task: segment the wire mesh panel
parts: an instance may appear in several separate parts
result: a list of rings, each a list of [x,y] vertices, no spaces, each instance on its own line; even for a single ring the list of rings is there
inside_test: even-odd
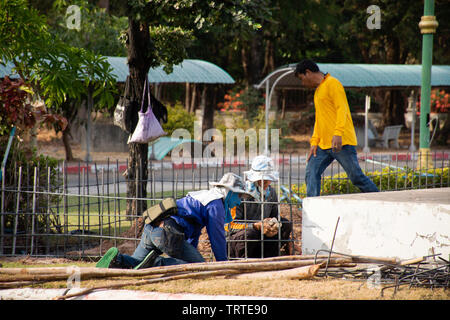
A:
[[[119,247],[121,252],[132,254],[139,243],[143,225],[142,212],[135,208],[131,212],[126,203],[137,199],[127,197],[127,165],[107,159],[106,163],[82,163],[69,167],[64,162],[55,167],[44,164],[16,166],[9,172],[2,172],[1,190],[0,255],[64,256],[69,257],[99,257],[112,246]],[[276,194],[276,201],[246,201],[258,204],[264,209],[266,205],[273,205],[278,209],[276,217],[280,221],[278,233],[269,239],[263,236],[262,230],[258,239],[243,239],[244,257],[248,257],[249,249],[256,243],[260,248],[259,253],[263,256],[264,248],[276,243],[276,254],[301,254],[301,203],[306,194],[305,177],[306,155],[282,155],[275,161],[280,180],[271,184]],[[233,172],[241,176],[251,167],[249,161],[223,159],[212,161],[208,159],[193,160],[189,163],[178,165],[165,161],[148,160],[148,178],[144,181],[138,173],[135,179],[137,184],[147,184],[147,194],[138,196],[138,200],[145,201],[149,208],[168,196],[179,200],[190,191],[208,189],[210,181],[219,181],[225,172]],[[437,151],[432,154],[432,164],[426,167],[417,165],[418,153],[386,154],[359,154],[359,163],[366,175],[376,184],[380,191],[387,191],[450,187],[448,153]],[[345,194],[359,191],[350,181],[340,164],[335,161],[322,174],[321,195]],[[213,259],[207,233],[203,229],[198,247],[206,260]],[[257,221],[244,217],[235,221],[249,228]],[[226,231],[228,244],[233,242],[230,229]],[[282,236],[282,228],[291,230],[287,236]]]

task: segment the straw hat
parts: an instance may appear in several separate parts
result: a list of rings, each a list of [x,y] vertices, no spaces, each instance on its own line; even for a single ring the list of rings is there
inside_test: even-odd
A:
[[[244,181],[240,176],[231,172],[230,172],[223,175],[219,182],[209,182],[210,186],[223,187],[236,193],[242,193],[250,195],[246,188]]]

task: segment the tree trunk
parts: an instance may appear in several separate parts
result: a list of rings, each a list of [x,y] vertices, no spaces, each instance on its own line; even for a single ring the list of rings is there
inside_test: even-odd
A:
[[[247,79],[247,83],[248,85],[248,81],[249,77],[250,77],[249,73],[249,69],[248,64],[249,64],[247,56],[247,49],[246,51],[247,45],[245,44],[243,44],[241,50],[241,61],[244,77],[244,81],[246,81]]]
[[[204,85],[202,96],[203,113],[202,116],[202,135],[207,130],[213,128],[214,120],[214,104],[212,103],[213,99],[211,99],[212,92],[211,92],[210,88],[207,87],[207,85]]]
[[[79,110],[83,109],[82,110],[87,113],[87,109],[84,102],[80,103],[78,100],[74,100],[69,98],[64,102],[63,111],[63,115],[67,120],[67,127],[62,132],[62,142],[64,146],[66,158],[66,161],[71,161],[75,160],[70,144],[70,138],[72,138],[71,129],[72,131],[72,125],[76,119],[79,114]]]
[[[71,134],[70,132],[71,128],[70,123],[70,122],[67,123],[67,127],[62,132],[62,141],[64,146],[66,158],[66,161],[73,161],[74,159],[72,151],[70,144],[70,138]]]
[[[265,44],[264,67],[262,71],[262,74],[266,75],[273,71],[275,68],[274,48],[274,44],[272,40],[273,39],[267,39]]]
[[[185,88],[185,110],[189,112],[190,106],[190,84],[188,83],[186,83]]]
[[[190,113],[195,112],[195,104],[197,103],[196,98],[197,100],[197,87],[195,83],[191,85],[192,91],[190,105],[189,111]]]
[[[446,114],[446,118],[442,129],[440,128],[439,123],[436,123],[437,128],[436,134],[435,132],[436,137],[434,138],[437,145],[447,145],[447,142],[450,136],[450,109]]]
[[[385,94],[383,113],[382,122],[382,126],[384,126],[404,124],[405,100],[400,90],[388,90]]]
[[[149,29],[147,24],[138,22],[129,17],[128,44],[127,46],[129,71],[133,89],[132,91],[137,101],[141,102],[145,79],[147,78],[147,74],[150,67],[150,59],[148,55],[150,40]],[[148,168],[148,144],[130,143],[129,148],[127,175],[127,198],[135,198],[132,200],[127,200],[127,209],[126,213],[129,218],[139,216],[147,209],[147,204],[145,200],[136,200],[136,198],[147,198]]]
[[[396,125],[401,124],[405,125],[404,120],[404,114],[406,107],[407,100],[403,96],[401,91],[397,89],[398,90],[390,90],[386,92],[385,96],[385,100],[383,106],[383,115],[382,124],[383,126],[392,125]],[[386,63],[391,64],[403,64],[405,59],[401,52],[400,41],[397,37],[388,37],[385,39],[386,51]]]
[[[262,73],[265,66],[264,64],[265,52],[263,49],[263,39],[261,34],[257,32],[251,40],[247,42],[242,43],[241,56],[241,61],[244,72],[244,78],[246,82],[247,86],[258,83],[261,79]],[[266,68],[270,68],[269,64]],[[268,49],[266,46],[266,50]]]

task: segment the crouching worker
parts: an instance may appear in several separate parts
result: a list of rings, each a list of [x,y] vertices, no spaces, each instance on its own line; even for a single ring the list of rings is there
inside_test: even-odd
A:
[[[204,259],[197,249],[198,243],[202,228],[206,228],[216,261],[227,261],[226,242],[223,225],[232,221],[230,209],[240,204],[241,198],[246,195],[245,183],[241,177],[233,173],[226,173],[219,182],[210,182],[211,188],[207,190],[196,191],[188,193],[187,196],[176,201],[172,199],[166,199],[160,203],[159,215],[153,213],[158,210],[158,206],[151,207],[142,215],[147,216],[140,242],[132,256],[119,253],[118,249],[114,247],[109,249],[96,265],[99,268],[116,268],[139,269],[160,266],[204,262]]]
[[[271,183],[278,180],[278,172],[274,170],[273,160],[266,156],[261,155],[254,158],[251,165],[251,170],[244,172],[246,176],[247,190],[251,193],[252,197],[246,202],[240,204],[232,213],[234,220],[229,226],[229,245],[231,258],[251,258],[272,257],[280,255],[280,250],[285,249],[290,255],[292,243],[288,241],[292,230],[292,223],[288,220],[279,216],[278,203],[278,199],[277,194]]]

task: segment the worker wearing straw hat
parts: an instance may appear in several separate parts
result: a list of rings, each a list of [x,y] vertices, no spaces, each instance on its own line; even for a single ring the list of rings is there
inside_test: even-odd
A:
[[[176,201],[176,213],[163,220],[157,225],[150,223],[146,224],[139,244],[132,256],[119,253],[117,248],[111,248],[97,264],[98,268],[133,268],[137,269],[160,266],[200,262],[205,260],[197,249],[197,247],[201,231],[205,226],[208,234],[212,250],[217,261],[227,260],[225,231],[224,233],[223,225],[232,221],[230,209],[239,205],[241,201],[241,197],[248,196],[244,181],[240,176],[230,172],[225,174],[219,182],[210,182],[211,189],[190,192],[184,197]],[[161,257],[163,252],[169,257]]]
[[[232,210],[234,220],[225,230],[229,230],[230,238],[229,243],[230,253],[230,257],[236,258],[241,257],[249,257],[254,258],[278,256],[281,248],[287,244],[285,240],[289,239],[290,234],[292,230],[292,224],[286,219],[279,216],[277,193],[271,184],[278,181],[278,173],[274,168],[273,160],[267,156],[261,155],[254,158],[251,165],[251,170],[244,172],[246,179],[246,187],[252,196],[249,200]],[[278,240],[281,240],[280,247]]]

